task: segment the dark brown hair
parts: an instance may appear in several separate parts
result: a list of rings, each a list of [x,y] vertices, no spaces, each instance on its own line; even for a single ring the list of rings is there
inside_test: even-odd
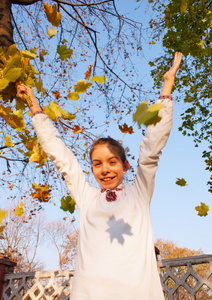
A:
[[[91,161],[92,154],[94,150],[94,148],[98,145],[107,144],[113,146],[115,146],[117,148],[119,157],[120,157],[123,163],[126,161],[126,156],[125,151],[121,143],[114,139],[110,137],[106,137],[108,138],[99,138],[98,140],[94,141],[93,145],[91,146],[90,153],[90,159]]]

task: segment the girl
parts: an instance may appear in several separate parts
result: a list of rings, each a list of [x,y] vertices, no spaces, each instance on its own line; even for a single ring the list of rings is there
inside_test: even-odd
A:
[[[163,293],[158,273],[154,249],[154,242],[150,216],[150,202],[153,192],[156,171],[161,150],[166,144],[172,125],[172,113],[173,103],[170,95],[174,82],[175,76],[181,62],[182,54],[176,51],[173,66],[164,76],[164,83],[162,91],[157,103],[164,103],[160,111],[161,121],[155,125],[148,126],[146,133],[140,145],[139,163],[136,172],[134,184],[122,186],[123,177],[129,167],[129,163],[126,159],[124,150],[120,144],[112,139],[101,139],[95,142],[90,153],[92,173],[102,189],[91,187],[87,181],[76,158],[63,142],[57,130],[41,109],[32,91],[21,83],[17,84],[17,96],[25,101],[25,93],[32,99],[29,107],[32,113],[32,122],[38,138],[44,150],[65,178],[66,184],[80,211],[80,229],[76,267],[73,285],[71,292],[71,300],[160,300],[164,299]]]

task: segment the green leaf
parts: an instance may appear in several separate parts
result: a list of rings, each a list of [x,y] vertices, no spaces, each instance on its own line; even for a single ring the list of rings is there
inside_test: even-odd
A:
[[[8,48],[7,53],[9,56],[13,56],[17,53],[17,49],[16,44],[13,44]]]
[[[16,82],[16,80],[20,77],[22,72],[22,68],[11,68],[8,70],[4,70],[3,73],[3,78],[9,81],[10,82]]]
[[[4,90],[9,84],[9,81],[7,79],[3,78],[1,79],[0,80],[0,90]]]
[[[44,62],[44,57],[48,52],[43,49],[42,49],[39,54],[40,61]]]
[[[162,107],[162,104],[154,104],[149,107],[148,106],[148,101],[144,101],[138,106],[137,107],[136,111],[133,115],[133,121],[138,123],[139,127],[142,124],[146,125],[144,126],[149,126],[149,125],[158,123],[161,119],[158,115],[159,111]]]
[[[201,205],[200,206],[196,206],[195,209],[197,212],[198,210],[198,215],[202,217],[203,216],[204,216],[208,215],[209,207],[209,206],[202,202],[201,201]]]
[[[182,186],[182,187],[187,185],[187,183],[185,179],[183,178],[179,179],[181,178],[177,178],[177,181],[175,183],[180,186]]]
[[[64,211],[69,211],[72,215],[75,209],[75,203],[74,199],[70,196],[66,196],[68,197],[62,197],[60,201],[61,201],[61,205],[60,208]]]
[[[65,60],[71,57],[71,56],[73,52],[73,50],[72,49],[68,49],[66,45],[58,45],[57,48],[57,52],[59,55],[61,60]]]
[[[90,86],[92,86],[92,83],[91,83],[87,81],[86,83],[84,79],[77,81],[77,85],[74,85],[74,88],[75,92],[80,93],[85,93]]]

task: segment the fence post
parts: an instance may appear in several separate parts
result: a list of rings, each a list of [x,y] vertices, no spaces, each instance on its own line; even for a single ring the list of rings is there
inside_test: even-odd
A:
[[[8,258],[7,257],[4,257],[0,258],[0,299],[2,299],[2,297],[4,281],[5,274],[12,273],[13,273],[14,269],[14,268],[17,264],[17,263],[12,261]]]

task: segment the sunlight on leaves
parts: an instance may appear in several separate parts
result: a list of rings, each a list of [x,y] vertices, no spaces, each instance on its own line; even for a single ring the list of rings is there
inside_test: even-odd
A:
[[[201,205],[200,206],[196,206],[195,209],[197,212],[198,210],[198,215],[202,217],[202,216],[206,216],[208,215],[209,207],[209,206],[202,202],[201,201]]]
[[[158,114],[160,109],[162,108],[162,104],[152,104],[149,108],[148,103],[148,101],[143,101],[145,102],[141,102],[141,104],[137,106],[136,112],[133,115],[133,121],[137,122],[138,126],[139,126],[142,124],[146,125],[144,126],[149,126],[149,125],[158,123],[161,119]]]

